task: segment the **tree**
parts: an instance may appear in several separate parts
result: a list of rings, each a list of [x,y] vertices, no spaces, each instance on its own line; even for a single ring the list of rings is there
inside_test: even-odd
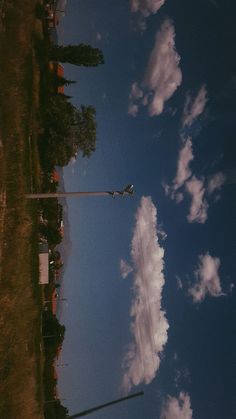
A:
[[[81,44],[77,45],[69,45],[65,46],[57,45],[52,46],[49,52],[49,58],[54,61],[65,62],[73,64],[80,66],[96,66],[104,63],[104,59],[102,51],[100,49],[91,47],[90,45]]]
[[[76,81],[70,80],[56,74],[53,74],[51,78],[52,78],[52,83],[54,88],[57,88],[61,86],[68,86],[72,84],[76,83]]]
[[[71,138],[73,139],[75,151],[76,153],[80,151],[83,153],[83,157],[90,157],[91,153],[95,151],[96,147],[96,130],[97,126],[96,121],[96,111],[94,107],[90,106],[82,106],[78,109],[74,108],[74,119],[72,127],[72,133]]]
[[[55,227],[50,225],[40,224],[39,227],[39,231],[41,235],[42,236],[47,239],[49,246],[55,246],[61,242],[62,241],[62,237],[60,232],[59,229],[55,228]]]

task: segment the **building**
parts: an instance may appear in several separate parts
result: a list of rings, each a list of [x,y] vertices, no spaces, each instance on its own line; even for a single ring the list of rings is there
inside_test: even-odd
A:
[[[46,14],[45,19],[48,23],[48,28],[51,29],[56,28],[56,27],[59,23],[59,19],[56,12],[56,2],[50,2],[46,4],[45,7]]]
[[[49,251],[48,244],[46,243],[40,243],[39,246],[39,284],[48,284],[49,282]]]
[[[63,78],[64,76],[64,68],[62,64],[57,62],[51,61],[49,63],[49,70],[55,74],[60,78]],[[57,93],[65,94],[64,93],[64,85],[57,87]]]

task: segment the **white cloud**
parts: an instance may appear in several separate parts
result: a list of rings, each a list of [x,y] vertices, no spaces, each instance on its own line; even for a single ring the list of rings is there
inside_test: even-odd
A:
[[[183,193],[176,191],[183,186],[186,181],[192,174],[192,173],[189,167],[190,163],[194,158],[192,150],[192,142],[190,138],[187,138],[184,142],[179,152],[179,156],[177,164],[177,172],[175,177],[172,182],[172,185],[170,186],[166,184],[162,185],[164,186],[165,194],[169,196],[179,204],[184,198]]]
[[[161,306],[162,295],[162,291],[165,281],[163,272],[164,266],[164,249],[158,244],[157,229],[157,211],[150,197],[142,197],[140,206],[137,211],[136,216],[136,223],[132,240],[131,249],[131,254],[134,267],[134,298],[132,302],[131,313],[132,322],[131,329],[134,341],[129,347],[122,364],[123,370],[123,379],[122,388],[127,393],[133,386],[138,385],[142,382],[148,384],[153,380],[160,365],[160,356],[168,339],[167,332],[169,326],[163,310]]]
[[[194,100],[188,93],[187,95],[183,113],[182,122],[183,126],[190,126],[197,117],[204,111],[207,100],[207,91],[205,85],[202,85],[197,95]]]
[[[193,157],[192,146],[192,142],[190,138],[188,138],[185,142],[179,153],[179,156],[177,166],[177,173],[175,178],[173,181],[173,189],[176,190],[180,188],[191,175],[192,173],[189,167],[190,162],[193,160],[194,156]]]
[[[185,183],[185,187],[187,192],[191,195],[192,200],[190,206],[190,210],[188,215],[187,218],[190,223],[195,222],[201,223],[204,224],[207,219],[208,204],[205,198],[204,197],[205,191],[204,184],[204,180],[202,179],[197,179],[194,175],[190,180]]]
[[[221,172],[219,172],[211,176],[211,177],[208,182],[207,189],[208,194],[212,194],[215,190],[221,189],[222,185],[224,184],[226,180],[226,176]]]
[[[181,279],[179,278],[181,277],[176,276],[177,283],[177,287],[178,289],[182,289],[183,287],[183,283]]]
[[[162,25],[160,31],[157,33],[154,48],[151,53],[143,84],[149,90],[148,95],[150,97],[149,102],[149,114],[152,116],[161,114],[164,108],[164,104],[174,93],[182,81],[182,74],[179,66],[180,58],[175,49],[175,32],[174,27],[168,19]]]
[[[120,269],[122,278],[125,279],[133,270],[133,269],[127,262],[122,259],[120,261]]]
[[[184,197],[183,193],[179,192],[175,192],[174,196],[173,194],[173,200],[174,198],[177,204],[183,201]]]
[[[135,104],[130,103],[128,107],[128,114],[134,117],[136,116],[139,110],[138,106]]]
[[[99,32],[97,32],[96,36],[96,40],[99,41],[103,40],[102,39],[102,34]]]
[[[137,112],[142,104],[142,106],[147,106],[149,115],[154,116],[160,115],[163,111],[165,102],[170,99],[182,82],[182,74],[179,66],[180,58],[175,48],[175,32],[174,27],[170,20],[167,19],[162,25],[159,31],[157,32],[154,47],[150,55],[149,60],[143,81],[140,85],[136,82],[132,85],[131,92],[129,96],[129,109],[134,105],[138,107]],[[132,90],[135,84],[135,91]]]
[[[173,397],[169,396],[168,397],[162,408],[161,415],[160,419],[192,419],[193,417],[193,412],[191,408],[191,403],[189,395],[187,393],[181,392],[178,398]]]
[[[151,14],[155,14],[162,6],[165,2],[165,0],[132,0],[130,1],[131,7],[131,11],[135,13],[138,12],[140,12],[144,17],[148,17]]]
[[[167,236],[167,234],[161,226],[158,228],[158,229],[157,233],[159,238],[162,240],[166,240]]]
[[[138,99],[143,97],[143,92],[140,87],[139,87],[137,82],[134,82],[131,87],[130,99]]]
[[[199,264],[198,268],[194,273],[197,280],[195,285],[189,289],[189,293],[192,297],[195,303],[200,302],[205,299],[206,295],[208,294],[214,297],[218,297],[223,295],[220,282],[220,278],[218,273],[220,265],[220,259],[216,257],[213,257],[207,253],[204,255],[199,255]]]

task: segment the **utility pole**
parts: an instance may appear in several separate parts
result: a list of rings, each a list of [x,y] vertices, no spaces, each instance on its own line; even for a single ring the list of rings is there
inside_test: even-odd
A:
[[[71,416],[68,416],[68,419],[74,419],[85,416],[89,414],[104,408],[133,398],[140,396],[141,396],[145,393],[142,391],[141,392],[135,393],[126,397],[125,397],[118,399],[112,401],[95,407],[89,409],[78,413]]]
[[[114,197],[116,196],[133,195],[134,191],[134,186],[132,185],[128,185],[121,191],[101,191],[87,192],[66,192],[44,193],[33,193],[27,194],[24,196],[28,199],[36,199],[55,198],[78,197],[85,196],[110,196]]]

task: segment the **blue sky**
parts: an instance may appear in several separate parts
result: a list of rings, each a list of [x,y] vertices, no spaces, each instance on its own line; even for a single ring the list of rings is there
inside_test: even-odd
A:
[[[87,160],[80,157],[63,169],[66,191],[85,190],[117,190],[129,183],[135,184],[135,196],[114,199],[107,197],[68,199],[70,230],[72,249],[63,280],[63,297],[68,299],[60,315],[60,321],[67,327],[61,360],[69,366],[59,369],[59,389],[63,404],[73,413],[131,392],[145,390],[143,397],[94,414],[93,418],[230,419],[235,417],[235,254],[235,148],[236,61],[235,50],[236,31],[234,21],[236,7],[232,1],[205,0],[125,1],[67,0],[65,16],[58,27],[60,44],[88,43],[103,50],[106,63],[96,68],[81,68],[65,64],[65,76],[78,82],[66,90],[75,105],[94,105],[97,111],[98,137],[96,152]]]

